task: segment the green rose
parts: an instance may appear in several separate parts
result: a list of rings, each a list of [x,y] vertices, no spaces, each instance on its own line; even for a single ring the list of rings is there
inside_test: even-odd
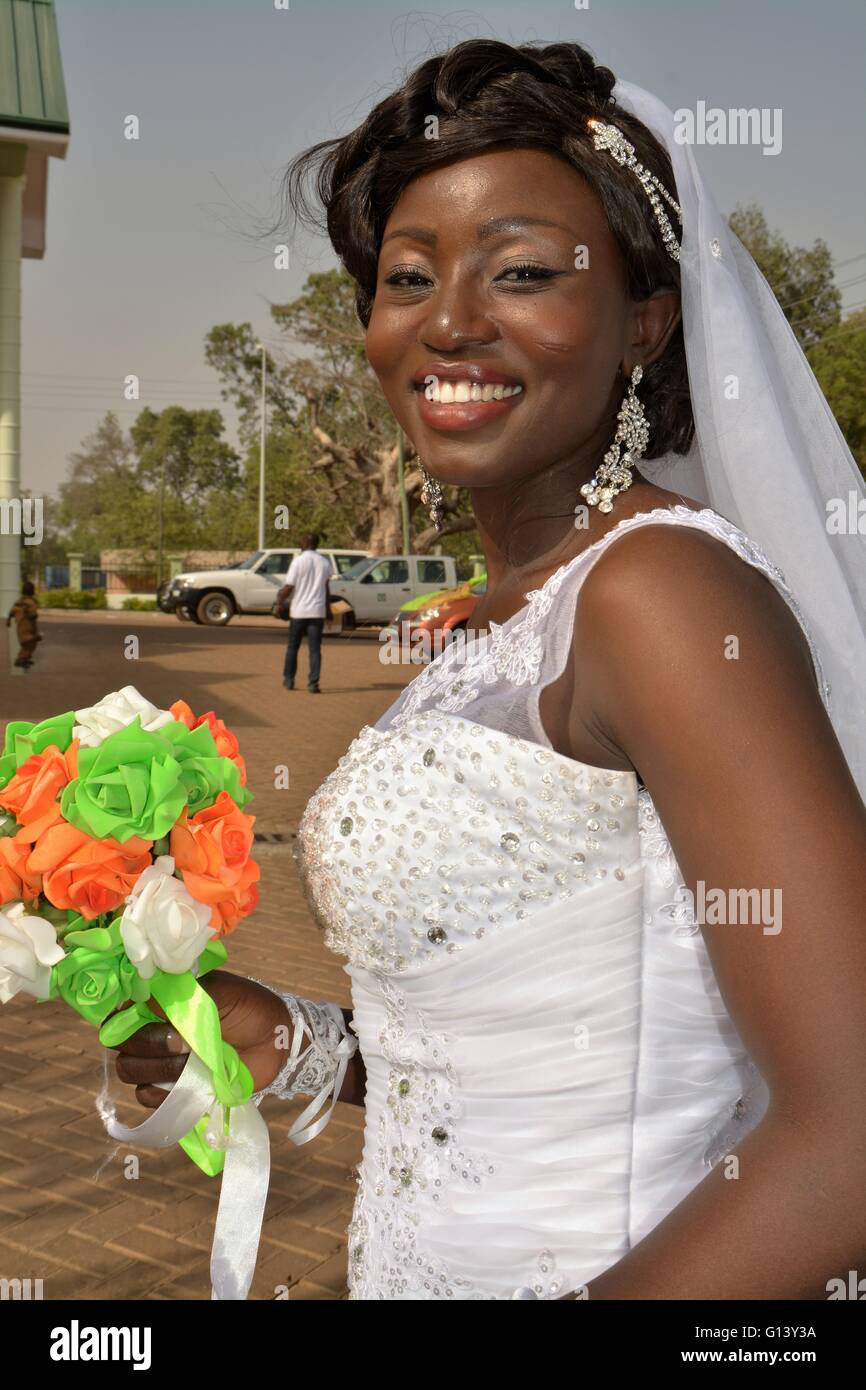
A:
[[[238,766],[229,758],[219,755],[210,729],[204,724],[191,731],[181,721],[163,726],[159,732],[172,745],[180,770],[180,777],[186,788],[189,815],[214,804],[220,792],[226,791],[240,809],[252,798],[252,793],[242,785]]]
[[[93,945],[77,945],[52,970],[52,995],[58,994],[91,1024],[98,1026],[125,1001],[131,999],[139,1002],[149,996],[150,986],[141,979],[121,946],[110,947],[110,931],[103,928],[95,928],[92,935],[97,938]],[[77,938],[91,936],[90,931],[72,934]],[[70,937],[68,933],[63,946],[69,943]]]
[[[61,814],[68,822],[89,835],[100,839],[112,837],[122,844],[134,836],[155,840],[167,834],[177,821],[187,801],[187,788],[181,777],[181,767],[172,744],[158,732],[142,731],[138,715],[130,724],[108,736],[97,747],[81,747],[78,752],[78,777],[65,786],[60,799]]]
[[[75,720],[74,710],[36,723],[26,721],[11,721],[6,728],[3,753],[0,757],[0,790],[5,787],[18,768],[33,754],[40,753],[54,743],[62,753],[66,751],[72,742],[72,733]]]

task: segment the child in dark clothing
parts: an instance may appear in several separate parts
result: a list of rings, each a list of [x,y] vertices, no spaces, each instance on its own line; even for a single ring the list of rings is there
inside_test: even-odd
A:
[[[35,647],[42,637],[37,628],[38,606],[35,600],[35,587],[31,581],[23,581],[21,595],[12,607],[6,621],[6,627],[10,626],[12,619],[15,619],[20,650],[14,664],[26,668],[32,666]]]

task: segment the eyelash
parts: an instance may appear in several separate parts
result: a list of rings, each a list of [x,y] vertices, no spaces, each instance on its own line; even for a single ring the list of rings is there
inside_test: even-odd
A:
[[[533,273],[533,279],[540,281],[552,278],[561,273],[528,261],[524,261],[506,267],[496,279],[502,279],[505,275],[527,271]],[[412,278],[419,279],[425,278],[420,271],[411,267],[396,267],[386,279],[385,283],[399,289],[415,288],[413,286],[401,285],[397,283],[400,279]],[[509,282],[513,284],[530,284],[531,280]]]

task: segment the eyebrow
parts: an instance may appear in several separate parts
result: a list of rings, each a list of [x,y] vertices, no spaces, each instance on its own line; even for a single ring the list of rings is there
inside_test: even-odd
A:
[[[520,215],[510,215],[489,219],[478,228],[477,237],[479,241],[508,232],[517,232],[531,226],[543,226],[556,228],[571,235],[570,229],[555,221],[543,218]],[[404,226],[393,230],[384,238],[382,244],[393,238],[401,236],[431,246],[436,245],[437,235],[433,229],[419,226]]]

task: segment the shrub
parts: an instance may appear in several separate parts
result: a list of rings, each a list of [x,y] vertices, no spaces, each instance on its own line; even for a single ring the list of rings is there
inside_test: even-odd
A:
[[[36,598],[39,608],[53,608],[86,610],[107,608],[106,592],[104,588],[98,588],[86,590],[75,590],[67,588],[37,591]]]

